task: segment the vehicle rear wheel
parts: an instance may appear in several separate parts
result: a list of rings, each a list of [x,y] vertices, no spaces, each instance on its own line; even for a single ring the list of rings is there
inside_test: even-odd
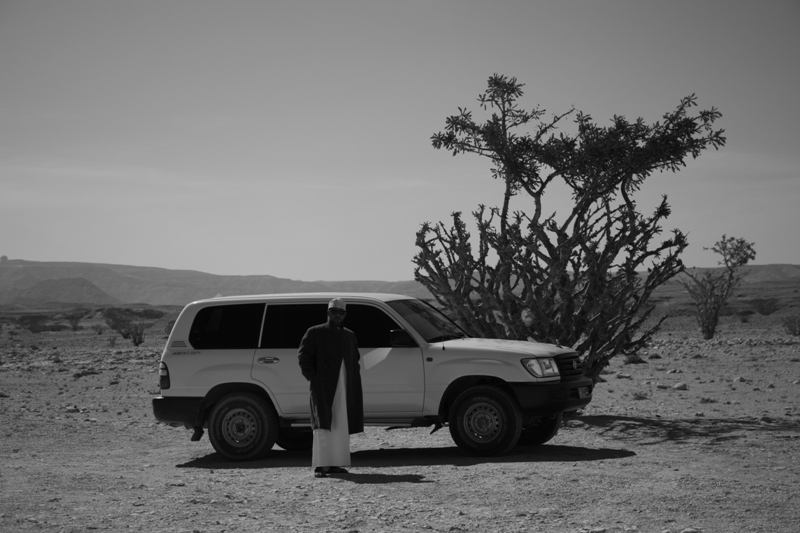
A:
[[[279,423],[277,414],[273,406],[262,397],[249,393],[233,393],[220,400],[213,408],[208,427],[210,440],[215,450],[229,460],[238,461],[248,461],[261,458],[272,448],[277,438]]]
[[[450,411],[449,420],[449,428],[452,438],[460,449],[470,455],[479,456],[499,455],[508,451],[515,446],[521,433],[522,421],[520,408],[510,396],[501,389],[491,386],[479,386],[466,390],[457,397]]]
[[[285,450],[290,451],[304,451],[311,450],[313,446],[313,432],[309,430],[301,430],[281,427],[279,430],[276,443]]]
[[[523,429],[519,441],[519,445],[541,445],[549,441],[556,436],[562,423],[563,415],[561,413],[548,417],[544,417],[535,422],[532,426]]]

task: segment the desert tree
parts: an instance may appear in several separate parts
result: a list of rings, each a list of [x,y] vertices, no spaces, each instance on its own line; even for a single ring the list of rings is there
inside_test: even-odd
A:
[[[738,287],[747,272],[741,268],[756,257],[754,245],[741,238],[729,237],[723,235],[721,239],[710,249],[721,257],[717,264],[723,268],[717,269],[711,269],[699,272],[695,269],[685,270],[685,276],[680,281],[692,298],[696,308],[696,316],[704,339],[710,339],[714,337],[719,320],[720,314],[725,308],[734,290]]]
[[[73,331],[77,331],[80,327],[79,325],[83,318],[87,316],[91,311],[87,309],[78,309],[66,314],[65,317],[70,326]]]
[[[138,347],[144,342],[145,338],[145,331],[147,327],[144,323],[140,322],[131,322],[129,329],[129,335],[132,342],[134,346]]]
[[[595,379],[614,354],[634,354],[646,344],[664,319],[645,325],[654,307],[647,304],[653,290],[683,270],[680,255],[688,244],[685,234],[677,229],[661,239],[663,221],[671,214],[666,197],[647,214],[641,212],[633,196],[654,172],[678,171],[689,157],[696,158],[707,148],[724,146],[725,138],[712,124],[722,115],[715,109],[690,113],[697,103],[694,95],[682,99],[677,107],[652,124],[615,115],[608,126],[599,126],[590,115],[572,109],[547,118],[544,109],[525,110],[519,106],[523,85],[515,79],[496,74],[489,78],[487,90],[478,97],[479,108],[491,115],[480,124],[466,108],[447,118],[444,131],[432,135],[432,147],[458,154],[471,152],[491,161],[491,175],[502,185],[501,205],[488,208],[481,204],[473,213],[478,233],[474,239],[460,211],[452,213],[452,225],[424,223],[416,234],[415,277],[473,335],[498,338],[535,339],[573,347],[584,355],[584,372]],[[557,181],[565,185],[571,196],[570,212],[549,213],[545,195]],[[574,122],[570,133],[560,128],[570,116]],[[511,200],[523,204],[515,210]]]

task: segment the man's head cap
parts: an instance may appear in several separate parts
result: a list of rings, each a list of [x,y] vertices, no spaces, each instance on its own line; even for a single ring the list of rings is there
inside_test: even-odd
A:
[[[339,298],[335,298],[331,300],[330,301],[328,305],[328,309],[337,308],[337,309],[346,310],[346,305],[343,299]]]

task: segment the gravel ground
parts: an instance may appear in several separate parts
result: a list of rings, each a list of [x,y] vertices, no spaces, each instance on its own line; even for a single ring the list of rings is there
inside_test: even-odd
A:
[[[352,438],[353,464],[351,474],[315,480],[309,454],[275,449],[267,459],[245,464],[223,462],[206,438],[190,443],[191,432],[155,423],[149,399],[158,392],[156,367],[164,339],[151,337],[142,347],[115,346],[90,331],[0,335],[0,532],[45,531],[252,532],[271,531],[389,532],[400,531],[473,532],[797,532],[800,520],[800,339],[784,334],[773,319],[747,323],[727,322],[714,341],[702,341],[689,318],[669,321],[638,365],[614,360],[589,407],[566,423],[554,440],[544,446],[519,448],[497,458],[468,458],[455,447],[446,429],[431,435],[424,429],[387,431],[376,427]]]

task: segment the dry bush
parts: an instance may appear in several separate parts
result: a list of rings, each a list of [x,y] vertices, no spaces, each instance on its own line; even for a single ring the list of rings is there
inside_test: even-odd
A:
[[[779,309],[779,304],[778,299],[774,298],[769,298],[765,299],[757,299],[751,300],[750,305],[757,313],[761,315],[768,316],[778,311]]]
[[[782,323],[785,330],[788,334],[795,336],[800,336],[800,315],[792,315],[783,318]]]

